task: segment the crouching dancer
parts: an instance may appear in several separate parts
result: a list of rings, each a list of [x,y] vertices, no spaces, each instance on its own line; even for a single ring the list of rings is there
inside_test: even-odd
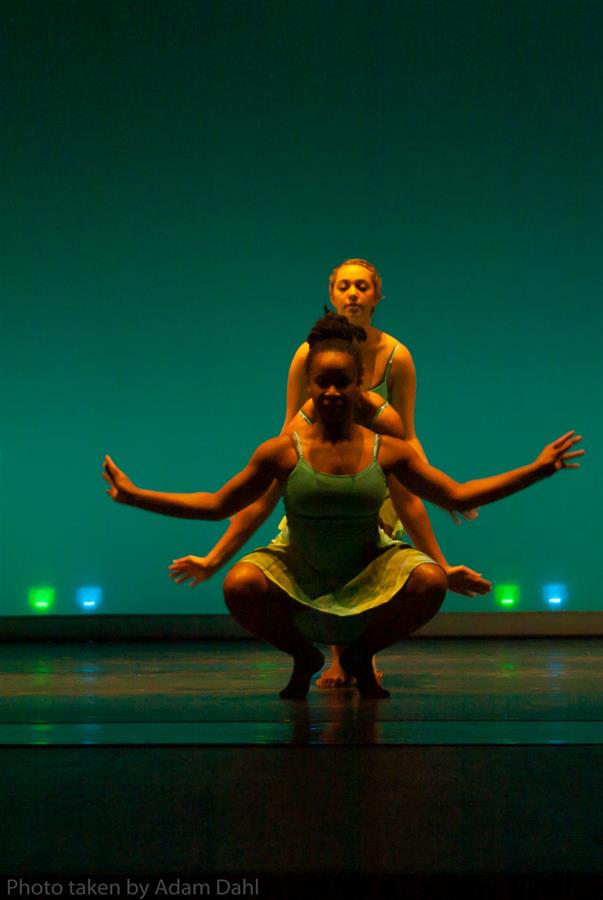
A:
[[[360,391],[362,367],[356,327],[348,324],[336,336],[330,328],[326,337],[318,322],[310,335],[306,369],[309,395],[314,404],[315,420],[306,422],[294,434],[283,434],[264,443],[255,451],[245,469],[214,493],[173,494],[137,488],[107,455],[102,472],[114,501],[170,516],[214,520],[227,518],[260,498],[275,480],[280,484],[288,520],[289,541],[284,544],[277,541],[244,557],[227,575],[224,586],[226,604],[234,618],[249,631],[293,657],[293,672],[280,697],[300,700],[306,697],[312,676],[323,667],[324,658],[313,641],[343,644],[342,665],[354,678],[362,697],[381,698],[389,696],[374,676],[372,656],[418,629],[438,613],[447,590],[446,572],[428,556],[385,535],[378,525],[379,510],[386,493],[388,476],[393,476],[413,493],[448,510],[465,510],[499,500],[561,470],[579,466],[571,460],[585,451],[571,449],[581,438],[570,431],[546,447],[533,463],[505,473],[461,484],[423,461],[406,441],[379,435],[355,422],[354,411]],[[172,572],[182,580],[195,576],[185,557]]]

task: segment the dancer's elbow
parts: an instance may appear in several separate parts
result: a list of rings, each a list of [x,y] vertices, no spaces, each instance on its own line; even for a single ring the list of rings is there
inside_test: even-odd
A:
[[[230,514],[226,508],[226,504],[219,494],[209,494],[205,493],[198,495],[194,504],[194,512],[192,517],[203,520],[210,521],[218,521],[224,519]]]
[[[448,511],[461,511],[472,508],[472,502],[469,496],[469,492],[464,484],[455,484],[448,488],[439,505],[444,509]]]

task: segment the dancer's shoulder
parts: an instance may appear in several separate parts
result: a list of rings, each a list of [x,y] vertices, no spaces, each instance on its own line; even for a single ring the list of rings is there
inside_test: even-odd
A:
[[[292,358],[291,365],[298,364],[303,364],[309,352],[310,347],[307,341],[305,341],[299,345],[294,354]]]
[[[305,390],[306,377],[305,373],[306,359],[310,350],[310,346],[305,340],[304,343],[299,345],[292,358],[289,367],[289,375],[287,381],[289,390],[293,389],[300,394],[300,399]],[[301,402],[297,404],[296,411],[301,406]],[[301,385],[305,388],[302,390]]]
[[[416,454],[409,442],[403,439],[385,434],[382,434],[380,440],[380,448],[379,461],[383,468],[387,468],[403,461]]]
[[[372,391],[361,391],[358,395],[355,418],[359,425],[366,425],[373,420],[375,413],[383,409],[388,405],[381,395]]]
[[[287,381],[287,396],[285,420],[285,426],[291,421],[308,398],[305,370],[306,359],[309,351],[309,345],[305,342],[298,347],[294,354],[289,369]]]
[[[251,463],[259,468],[266,466],[271,468],[275,466],[279,469],[289,469],[296,464],[297,457],[291,432],[273,437],[265,441],[256,448]]]
[[[392,364],[400,363],[403,364],[409,361],[412,363],[412,356],[408,347],[400,340],[394,336],[385,332],[381,332],[381,337],[387,354],[391,356]]]

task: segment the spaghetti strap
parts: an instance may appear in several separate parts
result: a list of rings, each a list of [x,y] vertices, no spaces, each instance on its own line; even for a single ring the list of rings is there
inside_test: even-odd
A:
[[[394,347],[390,354],[386,364],[383,381],[387,382],[393,361],[393,358],[398,346],[399,346],[399,342],[397,342]]]
[[[303,459],[303,451],[300,439],[296,430],[292,435],[292,437],[298,453],[299,459]]]
[[[382,404],[378,408],[374,413],[371,419],[369,427],[373,425],[377,419],[381,414],[389,405],[387,400]]]
[[[391,369],[393,362],[393,358],[397,349],[401,345],[397,342],[388,356],[381,381],[369,388],[368,390],[378,393],[385,399],[387,399],[389,391],[388,386],[388,382]]]
[[[372,462],[376,462],[380,443],[380,435],[376,433],[374,437],[373,449]]]
[[[299,410],[299,414],[306,423],[311,425],[314,424],[313,420],[309,418],[309,417],[304,411],[301,407]]]

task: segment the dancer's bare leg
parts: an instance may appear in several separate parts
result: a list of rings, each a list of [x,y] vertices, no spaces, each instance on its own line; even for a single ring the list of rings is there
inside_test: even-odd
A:
[[[341,655],[346,647],[339,645],[330,645],[331,661],[329,666],[316,682],[317,687],[321,688],[346,687],[350,686],[354,684],[354,678],[345,671],[341,664]],[[379,680],[383,678],[383,673],[377,669],[376,655],[373,659],[373,666],[375,677]]]
[[[269,642],[292,657],[294,662],[292,674],[287,685],[279,694],[284,699],[304,700],[307,694],[312,676],[324,666],[324,658],[321,652],[295,628],[293,617],[296,606],[292,599],[265,576],[257,566],[247,563],[239,563],[230,570],[224,582],[224,593],[226,605],[236,621],[253,634]]]
[[[411,634],[435,616],[443,603],[447,587],[446,575],[440,567],[434,564],[423,564],[413,570],[403,588],[386,604],[378,608],[370,625],[359,639],[345,648],[341,656],[341,663],[344,669],[355,676],[358,689],[363,697],[377,699],[389,697],[389,692],[381,687],[375,676],[372,661],[375,654],[386,647]]]

